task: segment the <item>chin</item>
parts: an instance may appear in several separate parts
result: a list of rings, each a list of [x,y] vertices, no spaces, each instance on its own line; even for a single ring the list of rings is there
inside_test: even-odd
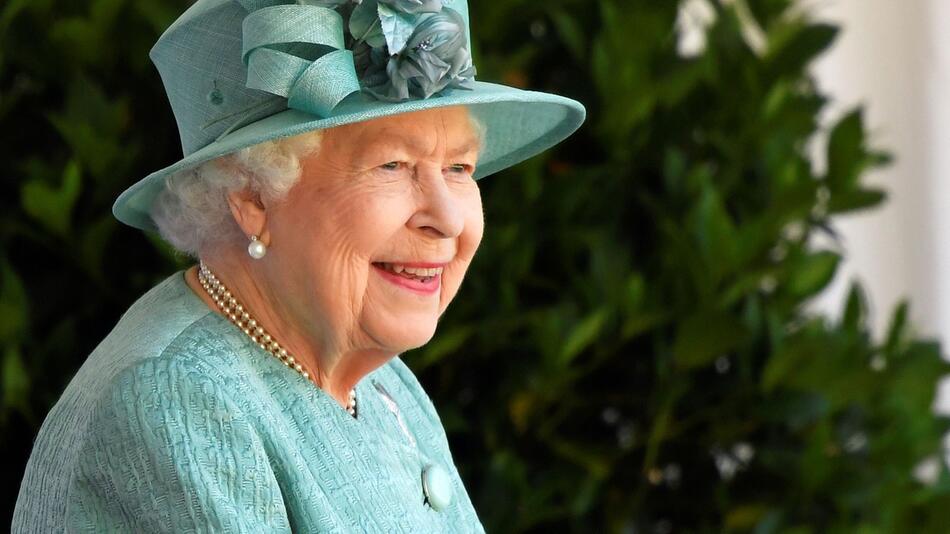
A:
[[[380,346],[388,348],[398,353],[421,347],[430,341],[436,332],[436,322],[433,318],[432,323],[422,324],[417,322],[411,326],[403,322],[372,329],[370,333],[375,340]]]

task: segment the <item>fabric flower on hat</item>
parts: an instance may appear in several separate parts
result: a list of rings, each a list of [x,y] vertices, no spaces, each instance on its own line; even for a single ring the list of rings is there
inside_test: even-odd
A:
[[[416,26],[400,52],[390,56],[380,49],[367,50],[363,47],[355,52],[358,72],[362,73],[362,82],[366,90],[381,100],[399,101],[411,98],[427,98],[447,87],[471,89],[476,71],[471,60],[471,54],[467,48],[464,21],[458,13],[448,8],[443,8],[440,12],[427,16]]]
[[[300,5],[311,5],[319,7],[331,8],[331,9],[352,3],[359,3],[359,0],[297,0],[296,3]]]
[[[380,4],[383,4],[398,12],[410,14],[429,13],[438,13],[442,8],[442,0],[378,0]]]
[[[473,85],[476,71],[467,47],[466,26],[463,18],[458,12],[444,6],[441,0],[363,0],[351,9],[347,22],[355,64],[363,88],[378,99],[389,101],[400,101],[412,98],[427,98],[447,87],[470,89]]]
[[[350,13],[347,26],[351,35],[356,43],[365,42],[374,47],[386,46],[390,54],[396,54],[402,51],[418,23],[427,15],[441,11],[442,7],[441,0],[364,0],[354,7]]]

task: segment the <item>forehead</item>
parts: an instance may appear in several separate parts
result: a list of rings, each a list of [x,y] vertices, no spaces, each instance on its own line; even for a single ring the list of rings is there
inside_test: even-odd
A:
[[[365,147],[383,145],[402,145],[422,150],[433,149],[444,142],[449,150],[478,144],[478,140],[470,118],[468,109],[462,106],[447,107],[399,114],[333,128],[331,132],[336,141],[345,143],[351,146]]]

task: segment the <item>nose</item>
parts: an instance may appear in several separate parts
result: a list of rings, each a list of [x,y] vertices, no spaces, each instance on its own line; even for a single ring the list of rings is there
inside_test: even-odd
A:
[[[462,204],[457,196],[448,185],[442,175],[441,169],[433,170],[419,171],[419,186],[417,190],[419,197],[418,208],[409,221],[410,225],[438,238],[451,238],[460,235],[464,227],[464,216]]]

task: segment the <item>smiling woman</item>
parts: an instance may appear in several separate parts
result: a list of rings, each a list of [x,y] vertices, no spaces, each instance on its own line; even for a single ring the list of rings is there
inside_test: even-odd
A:
[[[457,106],[395,115],[332,128],[303,140],[289,140],[281,158],[286,162],[286,177],[300,176],[286,193],[279,195],[256,185],[269,178],[254,175],[255,162],[242,155],[231,158],[242,162],[239,168],[226,160],[215,165],[246,177],[238,188],[221,182],[210,198],[228,209],[220,223],[208,215],[216,210],[197,200],[190,202],[169,189],[156,205],[158,228],[172,242],[188,240],[176,236],[181,220],[207,219],[208,229],[188,227],[181,229],[185,235],[202,235],[197,252],[209,269],[221,278],[247,310],[258,310],[257,322],[286,347],[314,382],[345,406],[355,382],[399,353],[422,345],[434,335],[437,320],[453,298],[482,238],[483,221],[479,191],[472,174],[478,158],[478,135],[465,108]],[[268,251],[258,262],[241,252],[247,234]],[[213,298],[201,291],[196,266],[186,273],[186,280],[213,306]],[[207,187],[192,185],[190,189],[207,191]],[[207,173],[213,181],[220,170]],[[312,139],[318,136],[319,150]]]
[[[482,239],[484,222],[477,179],[528,158],[564,139],[584,121],[584,107],[572,100],[473,80],[466,2],[366,0],[352,1],[198,0],[162,36],[150,53],[162,75],[179,126],[185,158],[129,186],[112,209],[121,222],[154,231],[199,264],[170,276],[135,302],[78,371],[42,425],[22,483],[13,521],[13,532],[110,531],[137,532],[484,532],[454,462],[438,412],[399,354],[428,342],[458,289]]]

